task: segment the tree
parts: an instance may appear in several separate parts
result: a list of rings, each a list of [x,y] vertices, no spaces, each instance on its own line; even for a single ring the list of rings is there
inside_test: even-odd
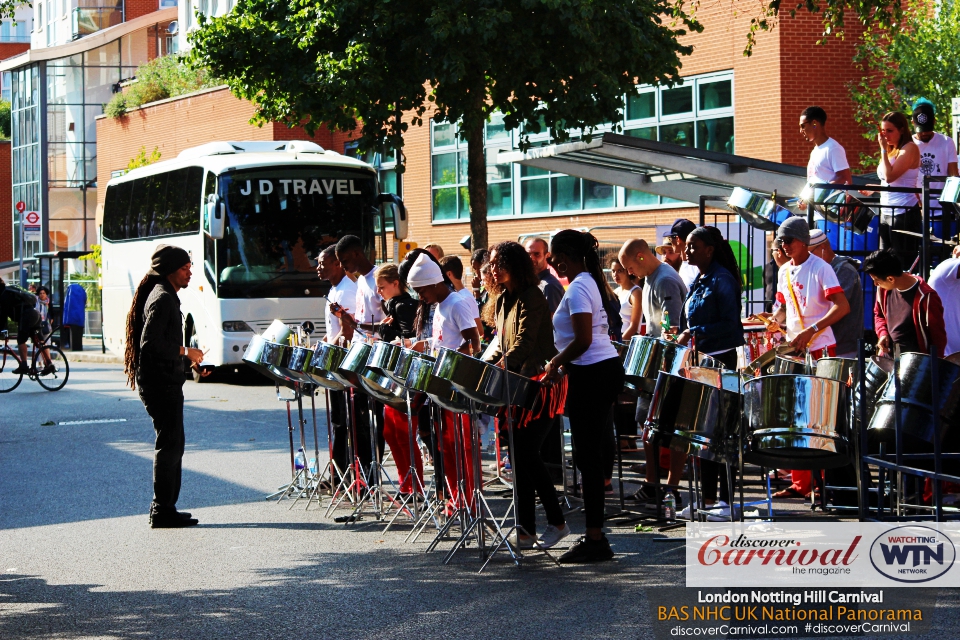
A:
[[[414,112],[413,124],[422,125],[427,100],[437,121],[459,122],[460,137],[468,143],[468,182],[472,242],[474,247],[486,246],[486,169],[483,148],[484,124],[493,111],[502,112],[506,129],[520,128],[525,135],[548,128],[555,142],[565,141],[572,129],[588,140],[596,125],[618,119],[624,95],[638,83],[667,84],[678,78],[681,57],[692,50],[677,41],[687,30],[701,30],[680,0],[426,0],[416,3],[381,0],[240,0],[233,12],[210,21],[198,15],[199,29],[191,34],[191,64],[224,79],[234,94],[257,104],[256,121],[284,121],[314,130],[323,123],[339,131],[361,128],[360,149],[385,152],[403,147],[401,112]],[[845,6],[855,7],[862,18],[883,24],[898,13],[900,0],[825,0],[822,6],[808,0],[797,8],[822,9],[825,19],[842,27]],[[763,4],[750,32],[772,28],[781,0]]]
[[[910,115],[916,98],[925,97],[934,104],[940,128],[948,124],[952,98],[960,96],[960,2],[941,2],[935,12],[924,0],[911,0],[905,10],[903,22],[891,29],[869,26],[858,46],[855,60],[864,77],[850,86],[850,94],[857,106],[855,117],[864,130],[864,138],[875,140],[878,120],[885,112],[900,111]],[[879,157],[879,150],[875,156],[863,155],[860,160],[863,167],[875,167]]]
[[[142,146],[137,155],[128,162],[127,171],[147,166],[160,160],[161,154],[157,146],[148,156],[145,146]]]

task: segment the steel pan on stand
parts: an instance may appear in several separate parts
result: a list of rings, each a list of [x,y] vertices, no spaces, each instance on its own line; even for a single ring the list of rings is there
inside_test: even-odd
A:
[[[372,348],[370,344],[354,341],[346,352],[341,362],[336,370],[331,370],[330,373],[339,381],[345,385],[358,389],[363,389],[359,379],[366,369],[366,363]]]
[[[449,381],[455,389],[477,403],[494,407],[509,405],[530,409],[538,394],[540,384],[532,379],[505,370],[483,361],[450,349],[441,348],[434,371],[434,375]]]
[[[775,231],[788,218],[793,215],[791,211],[777,204],[773,200],[736,186],[732,192],[727,202],[728,207],[739,214],[742,219],[752,226],[765,231]]]
[[[243,362],[250,366],[258,372],[274,381],[285,381],[275,368],[283,362],[288,346],[268,341],[258,335],[254,335],[250,341],[242,357]]]
[[[848,424],[850,390],[846,384],[835,380],[804,375],[769,375],[746,381],[743,388],[746,423],[744,461],[769,468],[787,468],[805,470],[837,468],[849,464],[851,457],[851,443]]]
[[[697,366],[719,367],[718,363],[708,356],[700,354],[698,363],[694,355],[694,349],[663,339],[646,336],[633,336],[623,362],[625,373],[625,388],[634,392],[641,391],[652,394],[657,383],[658,375],[661,371],[675,375],[679,375],[681,369]]]
[[[311,378],[315,384],[332,391],[342,391],[347,387],[331,373],[337,370],[346,354],[346,350],[340,346],[325,342],[315,343],[313,357],[305,371]]]
[[[858,380],[858,363],[857,359],[847,358],[828,357],[819,359],[816,364],[815,375],[822,377],[841,381],[851,386],[855,385]]]
[[[390,343],[381,340],[373,343],[366,365],[370,369],[384,376],[390,377],[399,359],[403,349],[400,345]]]
[[[876,215],[876,211],[856,198],[854,191],[819,189],[814,189],[809,183],[801,193],[801,198],[819,214],[825,219],[852,231],[859,235],[866,234],[871,222]]]

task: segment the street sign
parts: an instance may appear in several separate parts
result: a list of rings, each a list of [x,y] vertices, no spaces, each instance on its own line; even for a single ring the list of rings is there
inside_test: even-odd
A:
[[[37,211],[22,212],[23,220],[23,234],[22,232],[23,241],[28,242],[41,240],[41,234],[40,215]]]
[[[22,213],[24,212],[26,208],[26,204],[22,201],[18,201],[15,206],[17,212]]]

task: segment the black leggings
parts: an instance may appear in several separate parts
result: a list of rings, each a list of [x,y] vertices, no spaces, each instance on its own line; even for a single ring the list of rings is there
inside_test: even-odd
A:
[[[702,493],[704,501],[713,503],[717,497],[717,488],[719,479],[719,494],[720,500],[730,503],[729,487],[724,465],[712,460],[700,459]],[[735,348],[712,357],[723,365],[725,369],[737,370],[737,353]]]
[[[152,419],[156,435],[153,474],[154,496],[151,507],[151,513],[167,513],[175,511],[181,487],[182,462],[185,446],[183,412],[184,398],[181,386],[165,386],[144,388],[141,384],[139,394],[148,414]]]
[[[903,270],[907,271],[919,254],[921,238],[916,236],[895,232],[899,230],[909,231],[918,233],[922,231],[922,212],[918,205],[898,215],[882,215],[879,227],[879,241],[880,249],[892,248],[897,254],[900,259]]]
[[[518,523],[530,536],[536,533],[536,511],[535,494],[539,497],[546,513],[547,523],[561,528],[565,522],[552,478],[541,456],[541,448],[546,437],[553,432],[554,418],[542,418],[532,421],[524,427],[515,429],[513,437],[514,451],[513,463],[516,476],[517,502],[516,506]]]
[[[614,439],[612,412],[613,405],[623,387],[624,370],[618,356],[589,365],[564,365],[570,379],[565,412],[569,419],[576,463],[582,478],[584,509],[587,528],[603,527],[605,502],[604,491],[606,461],[611,455],[610,443]]]

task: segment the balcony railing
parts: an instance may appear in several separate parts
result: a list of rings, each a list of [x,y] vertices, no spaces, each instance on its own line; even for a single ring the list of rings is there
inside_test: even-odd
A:
[[[123,20],[123,12],[121,6],[98,6],[94,7],[76,7],[72,13],[72,39],[77,39],[109,27],[120,24]]]

